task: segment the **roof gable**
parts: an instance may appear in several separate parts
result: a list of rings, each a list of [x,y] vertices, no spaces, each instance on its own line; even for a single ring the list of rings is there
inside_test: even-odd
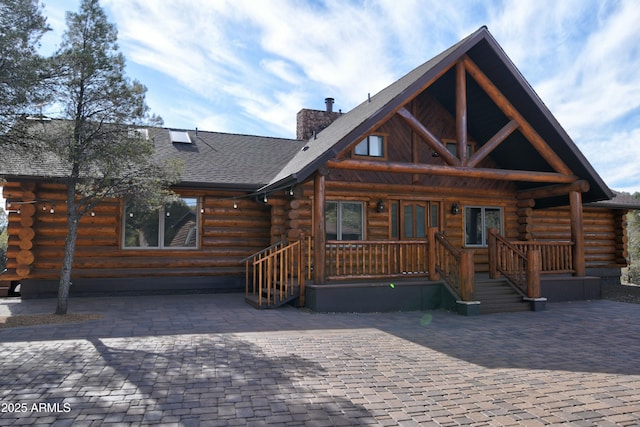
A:
[[[553,167],[572,172],[577,177],[588,181],[591,189],[582,196],[586,202],[609,199],[612,193],[494,39],[486,28],[482,28],[412,71],[341,117],[308,142],[274,178],[264,189],[305,180],[318,169],[344,149],[359,141],[379,124],[393,116],[405,105],[427,89],[455,117],[455,89],[452,81],[455,62],[467,57],[508,102],[525,123],[531,128],[527,139],[520,130],[514,132],[490,154],[502,168],[517,170],[544,172],[556,172]],[[468,99],[468,132],[482,145],[510,120],[473,78],[466,72]],[[520,189],[530,189],[544,184],[522,181],[518,183]],[[541,205],[565,204],[564,199],[544,200]],[[537,147],[530,142],[531,135],[537,136]]]

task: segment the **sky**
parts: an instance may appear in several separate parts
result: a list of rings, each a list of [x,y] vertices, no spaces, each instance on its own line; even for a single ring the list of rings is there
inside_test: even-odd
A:
[[[153,113],[163,117],[165,127],[295,138],[295,115],[301,108],[324,109],[324,98],[335,97],[334,109],[346,112],[424,62],[486,24],[493,36],[611,189],[633,193],[640,190],[640,2],[636,0],[620,1],[590,0],[330,0],[324,1],[276,0],[100,0],[110,22],[117,26],[120,51],[127,57],[127,75],[148,87],[146,100]],[[65,29],[65,11],[78,11],[80,0],[43,0],[44,12],[52,29],[42,40],[42,51],[55,51]]]

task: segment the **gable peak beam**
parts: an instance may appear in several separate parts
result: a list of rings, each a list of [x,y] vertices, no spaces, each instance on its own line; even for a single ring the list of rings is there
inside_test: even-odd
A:
[[[453,166],[460,166],[461,164],[460,160],[449,151],[441,140],[430,132],[421,122],[404,107],[397,111],[397,113],[409,126],[412,130],[426,142],[439,156],[446,164]]]
[[[463,61],[458,61],[456,64],[455,74],[456,73],[455,87],[456,93],[456,123],[457,149],[458,157],[462,165],[467,165],[467,147],[468,143],[467,126],[467,104],[466,81],[466,73]]]
[[[531,144],[550,166],[557,172],[568,176],[572,175],[572,171],[548,145],[544,140],[517,110],[493,83],[466,54],[463,58],[463,62],[466,70],[485,92],[502,111],[508,118],[516,121],[520,127],[520,131]]]

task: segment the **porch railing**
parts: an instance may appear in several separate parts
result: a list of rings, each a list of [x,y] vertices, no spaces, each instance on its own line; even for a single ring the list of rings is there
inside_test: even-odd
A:
[[[433,280],[441,278],[456,292],[462,301],[472,301],[475,299],[474,278],[474,254],[473,250],[457,249],[446,239],[444,235],[435,229],[431,229],[430,234],[433,245],[431,256],[430,258],[434,260],[434,268],[435,272]]]
[[[553,274],[574,273],[575,269],[573,263],[573,250],[574,242],[570,241],[511,241],[510,243],[516,248],[525,253],[533,249],[541,251],[541,268],[540,272],[543,274]]]
[[[247,296],[251,293],[258,298],[258,305],[262,305],[265,297],[267,306],[272,305],[295,294],[295,286],[299,286],[299,295],[300,305],[304,305],[304,290],[306,270],[304,266],[305,262],[305,246],[301,240],[291,242],[283,241],[279,242],[244,259],[246,275],[245,291]]]
[[[403,277],[410,275],[419,276],[427,276],[429,271],[428,252],[429,245],[428,240],[398,241],[388,240],[360,241],[341,241],[334,240],[326,242],[326,267],[327,279],[333,280],[338,279],[357,279]]]
[[[490,229],[488,249],[489,255],[489,273],[491,278],[499,278],[501,273],[524,294],[531,298],[540,298],[540,285],[541,253],[539,248],[523,246],[519,247],[500,236],[497,229]]]

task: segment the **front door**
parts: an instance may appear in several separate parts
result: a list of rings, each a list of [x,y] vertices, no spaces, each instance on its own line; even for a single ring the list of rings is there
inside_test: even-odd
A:
[[[428,231],[430,227],[440,228],[440,203],[431,201],[402,200],[391,202],[391,211],[390,238],[396,240],[427,239]]]

